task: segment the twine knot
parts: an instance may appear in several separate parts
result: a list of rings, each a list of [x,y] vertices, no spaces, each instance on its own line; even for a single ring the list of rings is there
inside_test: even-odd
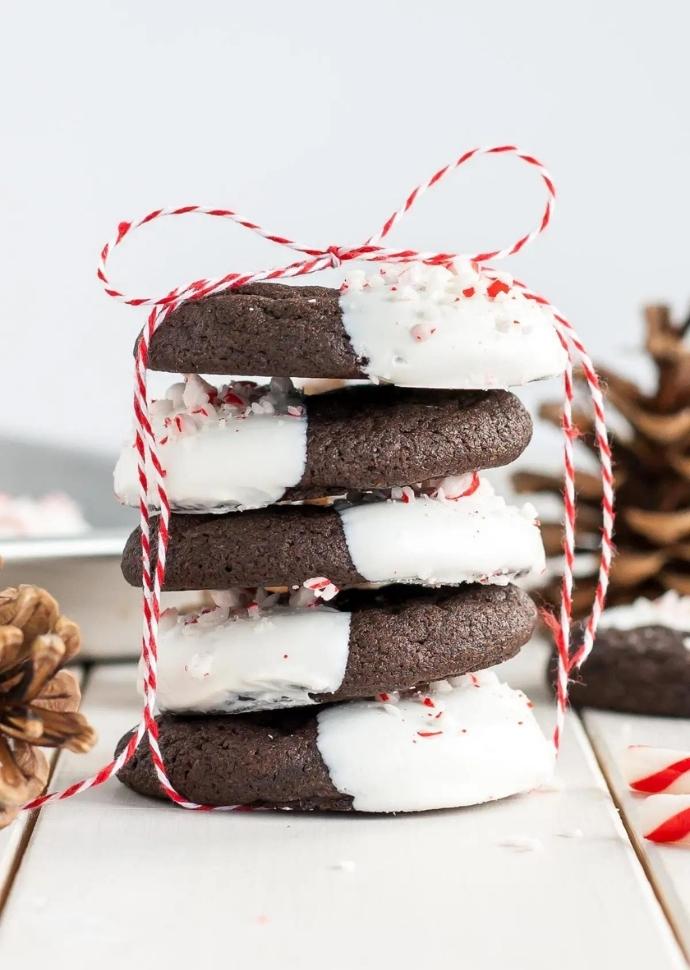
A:
[[[341,266],[343,260],[343,256],[341,248],[335,245],[330,245],[325,251],[325,255],[330,256],[330,267],[336,269]]]

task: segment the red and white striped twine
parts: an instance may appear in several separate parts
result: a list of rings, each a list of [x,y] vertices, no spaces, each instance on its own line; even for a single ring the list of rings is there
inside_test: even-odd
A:
[[[147,393],[147,368],[150,339],[172,310],[184,301],[254,282],[302,276],[354,261],[397,263],[419,262],[444,266],[461,257],[483,264],[496,260],[518,253],[543,232],[549,223],[555,200],[555,185],[541,161],[512,145],[473,148],[433,174],[427,181],[414,188],[405,201],[364,244],[351,248],[332,245],[324,249],[305,246],[281,235],[270,233],[233,211],[192,205],[153,211],[135,222],[121,222],[114,238],[101,251],[97,275],[108,295],[132,307],[151,307],[136,354],[133,404],[140,490],[143,603],[143,624],[141,652],[144,668],[144,702],[141,720],[125,749],[97,773],[64,789],[43,795],[24,806],[29,809],[72,796],[106,782],[129,761],[146,733],[156,773],[164,792],[175,804],[198,811],[217,807],[188,802],[174,788],[167,774],[158,741],[158,729],[154,717],[157,689],[157,657],[161,591],[165,576],[170,510],[162,464],[151,426]],[[592,362],[571,323],[544,298],[517,282],[525,296],[551,310],[558,335],[568,353],[569,363],[564,376],[564,404],[563,409],[565,525],[562,603],[559,618],[552,621],[558,654],[557,713],[553,742],[558,750],[567,706],[569,674],[589,656],[605,599],[611,566],[614,499],[612,468],[601,389]],[[477,155],[513,155],[537,171],[546,189],[546,203],[537,226],[506,248],[472,254],[456,254],[385,248],[381,243],[426,190],[434,186]],[[199,279],[178,287],[160,298],[129,297],[111,285],[106,268],[111,253],[135,230],[164,217],[198,214],[228,219],[304,257],[283,266],[247,273],[232,272],[214,279]],[[581,365],[592,401],[602,484],[602,540],[599,572],[593,607],[586,625],[583,643],[574,651],[570,647],[576,507],[573,441],[577,434],[572,422],[573,363]],[[152,572],[148,504],[150,475],[160,504],[156,568]]]

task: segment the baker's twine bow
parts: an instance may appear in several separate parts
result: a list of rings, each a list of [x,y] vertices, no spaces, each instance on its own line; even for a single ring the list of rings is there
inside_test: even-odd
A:
[[[412,190],[404,202],[364,244],[354,247],[329,246],[325,249],[302,245],[279,234],[270,233],[234,211],[192,205],[169,209],[155,209],[137,221],[120,223],[116,235],[101,251],[97,275],[108,295],[128,305],[151,308],[135,356],[134,400],[135,441],[138,457],[143,599],[142,658],[144,698],[141,720],[120,754],[95,774],[60,791],[48,793],[24,806],[28,809],[70,797],[106,782],[131,759],[146,733],[152,760],[160,785],[170,800],[187,809],[206,810],[219,808],[188,801],[177,792],[167,774],[160,748],[155,717],[160,598],[165,576],[170,510],[163,468],[150,421],[147,391],[147,366],[150,341],[159,326],[180,303],[250,283],[299,277],[356,261],[391,263],[421,262],[432,265],[450,265],[456,259],[474,260],[490,273],[486,263],[518,253],[545,230],[550,221],[555,200],[555,185],[540,160],[511,145],[472,148]],[[553,740],[556,751],[560,746],[567,703],[569,674],[589,656],[606,596],[611,565],[614,500],[612,468],[601,389],[592,361],[570,322],[547,299],[514,280],[524,296],[549,309],[560,340],[569,357],[565,373],[562,423],[564,443],[564,560],[561,605],[558,617],[551,617],[558,658],[556,691],[557,709]],[[513,155],[537,171],[546,189],[546,202],[540,220],[530,231],[505,248],[471,254],[443,253],[387,248],[380,244],[425,192],[478,155]],[[304,257],[286,265],[249,273],[232,272],[213,279],[198,279],[178,287],[158,298],[127,296],[108,281],[107,264],[114,249],[141,227],[163,218],[192,214],[228,219]],[[582,369],[592,401],[602,484],[602,539],[598,579],[591,613],[586,623],[581,645],[571,649],[572,602],[576,507],[573,442],[578,433],[572,421],[573,367],[577,362]],[[152,572],[148,500],[150,473],[160,505],[156,566]],[[242,806],[225,806],[225,810],[236,810]]]

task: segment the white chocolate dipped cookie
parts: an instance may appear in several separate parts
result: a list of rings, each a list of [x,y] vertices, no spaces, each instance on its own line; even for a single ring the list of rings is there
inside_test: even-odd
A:
[[[544,550],[533,505],[511,506],[496,494],[490,482],[473,473],[428,484],[427,488],[395,488],[388,493],[364,497],[372,500],[336,503],[335,507],[289,506],[221,516],[171,516],[170,541],[165,589],[206,589],[224,586],[294,586],[323,573],[339,587],[362,583],[411,583],[432,586],[479,582],[504,585],[519,578],[537,580],[545,571]],[[124,576],[133,586],[141,583],[140,532],[135,529],[124,550],[123,567]]]
[[[259,590],[234,590],[213,594],[217,607],[182,616],[170,609],[160,616],[157,701],[161,710],[177,713],[238,713],[294,707],[409,690],[438,679],[461,674],[504,661],[514,655],[531,635],[536,619],[536,610],[528,595],[514,587],[466,587],[458,591],[446,590],[425,594],[395,589],[352,592],[337,609],[323,603],[305,587],[288,597]]]
[[[164,398],[151,404],[152,426],[165,476],[165,486],[172,509],[187,512],[240,510],[260,507],[282,500],[294,500],[358,490],[389,488],[510,463],[520,455],[531,439],[532,421],[518,399],[507,391],[432,391],[358,386],[302,399],[289,382],[275,380],[263,387],[240,381],[217,389],[193,374],[183,383],[173,385]],[[139,505],[138,452],[134,438],[123,449],[115,470],[115,491],[121,503]],[[148,505],[156,508],[159,503],[153,470],[149,468]]]
[[[307,709],[241,717],[163,717],[159,719],[160,745],[172,783],[187,798],[203,804],[387,813],[420,811],[475,805],[532,790],[549,781],[554,765],[553,749],[542,734],[524,694],[501,683],[493,672],[486,671],[430,685],[428,690],[408,696],[346,702],[314,712]],[[142,794],[163,798],[147,750],[142,746],[118,777],[127,785]]]
[[[150,364],[154,369],[185,372],[296,375],[304,378],[367,379],[406,386],[455,389],[512,387],[559,374],[565,368],[566,354],[556,334],[551,311],[527,297],[508,275],[482,271],[473,263],[458,259],[452,267],[419,263],[380,266],[368,272],[356,270],[347,274],[340,290],[269,283],[254,284],[186,303],[174,311],[150,343]]]

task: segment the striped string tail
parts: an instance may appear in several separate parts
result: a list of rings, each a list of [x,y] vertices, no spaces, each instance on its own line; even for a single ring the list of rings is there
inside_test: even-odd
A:
[[[147,383],[149,345],[157,329],[180,303],[254,282],[296,278],[350,262],[451,264],[455,259],[473,260],[490,276],[488,261],[498,261],[521,251],[546,229],[551,219],[556,193],[554,182],[541,161],[511,144],[471,148],[415,188],[377,231],[359,246],[311,247],[270,231],[232,210],[195,205],[155,209],[138,220],[121,222],[113,239],[101,250],[97,275],[107,295],[129,306],[150,308],[135,355],[133,410],[139,481],[139,509],[142,562],[142,632],[141,651],[144,697],[141,719],[121,753],[93,775],[59,791],[47,793],[24,806],[30,810],[105,783],[128,762],[146,735],[157,777],[168,798],[180,806],[195,810],[208,810],[212,807],[190,802],[177,792],[168,776],[160,748],[155,713],[157,689],[158,626],[169,536],[170,505],[165,484],[165,473],[150,419]],[[563,428],[564,442],[564,561],[560,615],[551,619],[558,657],[554,746],[559,748],[568,701],[569,674],[589,656],[605,600],[611,566],[614,513],[614,493],[610,451],[600,383],[590,358],[571,323],[547,299],[516,282],[526,296],[547,308],[569,359],[564,378]],[[488,155],[512,155],[537,172],[545,188],[546,200],[540,218],[532,229],[504,248],[469,254],[394,249],[383,245],[390,233],[425,193],[476,157]],[[298,255],[296,259],[283,265],[250,273],[230,272],[218,277],[195,279],[159,297],[129,296],[111,284],[107,266],[113,251],[136,231],[163,218],[196,215],[226,219]],[[571,648],[572,602],[576,507],[573,441],[577,433],[572,423],[573,367],[581,367],[592,403],[602,485],[602,538],[598,578],[594,600],[581,645]],[[160,505],[155,558],[152,554],[149,507]]]

